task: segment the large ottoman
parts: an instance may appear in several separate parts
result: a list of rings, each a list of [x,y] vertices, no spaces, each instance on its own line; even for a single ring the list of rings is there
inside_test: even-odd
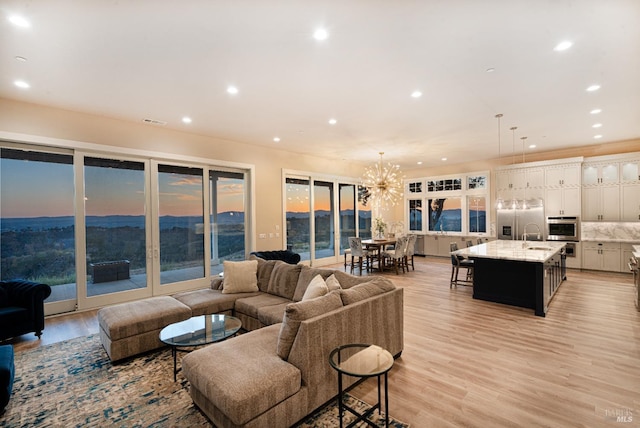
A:
[[[112,361],[117,361],[144,352],[165,346],[159,339],[159,334],[162,329],[170,324],[188,319],[193,315],[190,308],[172,297],[166,296],[158,296],[137,301],[119,304],[103,308],[98,311],[98,319],[101,343]]]
[[[0,415],[4,412],[5,408],[9,401],[11,396],[14,378],[14,353],[12,345],[4,345],[0,347]]]

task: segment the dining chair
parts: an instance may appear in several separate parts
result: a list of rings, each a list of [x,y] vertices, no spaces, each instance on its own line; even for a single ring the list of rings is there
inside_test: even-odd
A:
[[[394,249],[385,250],[382,255],[385,259],[391,261],[393,264],[396,274],[399,274],[399,267],[402,268],[403,274],[405,271],[405,259],[407,247],[409,239],[405,236],[398,238]]]
[[[477,238],[477,245],[481,245],[483,242],[482,243],[482,238]]]
[[[452,266],[452,270],[450,282],[450,288],[459,284],[464,285],[473,285],[473,272],[474,264],[473,260],[467,259],[460,255],[454,254],[458,249],[457,243],[451,241],[450,246],[451,258]],[[458,278],[460,268],[467,268],[465,279],[463,280]]]
[[[355,264],[355,258],[357,257],[358,264],[360,275],[362,274],[363,265],[366,265],[366,269],[370,271],[370,255],[369,251],[363,248],[362,243],[362,239],[359,237],[348,237],[351,256],[350,274],[354,272]]]
[[[409,269],[409,263],[411,264],[412,270],[415,270],[414,261],[415,250],[415,246],[417,238],[417,235],[411,234],[408,239],[407,248],[405,254],[405,258],[404,260],[408,272]]]

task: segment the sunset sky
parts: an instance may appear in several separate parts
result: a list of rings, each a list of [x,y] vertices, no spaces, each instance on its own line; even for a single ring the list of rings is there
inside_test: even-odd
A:
[[[3,218],[53,217],[74,215],[74,201],[73,166],[55,163],[6,159],[0,159],[0,211]],[[85,205],[87,215],[103,216],[108,215],[145,215],[144,197],[144,171],[90,167],[85,167]],[[183,216],[192,215],[202,215],[202,178],[177,174],[160,173],[159,179],[161,215]],[[221,178],[218,182],[218,212],[233,211],[244,211],[243,191],[242,180]]]

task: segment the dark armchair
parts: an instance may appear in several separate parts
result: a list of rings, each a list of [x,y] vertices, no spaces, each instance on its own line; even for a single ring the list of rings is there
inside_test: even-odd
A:
[[[289,250],[277,250],[273,251],[259,251],[250,253],[250,254],[265,260],[280,260],[285,262],[289,264],[297,264],[301,259],[299,254]]]
[[[0,281],[0,340],[3,340],[31,332],[35,332],[36,336],[40,337],[44,328],[44,301],[51,293],[51,289],[49,285],[23,280],[11,280],[7,281]]]

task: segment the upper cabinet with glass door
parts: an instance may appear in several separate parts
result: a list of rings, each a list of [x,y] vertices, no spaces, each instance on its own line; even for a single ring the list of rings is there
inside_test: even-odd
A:
[[[605,163],[585,163],[583,166],[583,173],[582,184],[586,186],[608,184],[615,184],[619,183],[619,166],[618,162],[607,162]]]

